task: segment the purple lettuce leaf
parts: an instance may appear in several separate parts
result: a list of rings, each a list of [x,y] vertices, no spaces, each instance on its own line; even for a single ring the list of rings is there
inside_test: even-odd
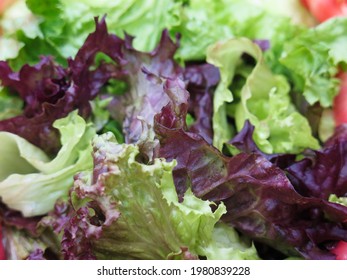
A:
[[[339,197],[343,197],[347,196],[347,141],[341,141],[323,148],[317,151],[310,151],[305,158],[291,165],[286,169],[287,175],[298,192],[304,196],[311,197],[321,198],[328,201],[330,195],[334,194]]]
[[[132,45],[133,37],[126,35],[122,45],[122,51],[121,58],[118,62],[120,68],[119,71],[125,75],[118,75],[118,79],[124,81],[128,84],[129,91],[122,96],[114,98],[109,107],[111,115],[117,120],[123,122],[123,131],[126,143],[135,143],[139,141],[143,134],[144,126],[152,127],[154,115],[160,111],[170,100],[164,89],[164,84],[167,79],[173,80],[182,76],[183,69],[176,63],[173,57],[178,47],[178,42],[173,42],[169,36],[167,30],[164,30],[160,41],[157,47],[152,52],[146,53],[135,50]]]
[[[213,136],[212,121],[213,108],[212,101],[212,94],[220,79],[219,69],[208,63],[202,64],[189,64],[185,67],[183,76],[185,81],[187,81],[187,89],[190,94],[189,111],[193,116],[195,120],[193,124],[189,127],[189,131],[200,134],[207,142],[212,143]]]
[[[93,246],[92,239],[100,238],[101,234],[101,230],[95,233],[90,230],[91,225],[89,223],[90,218],[89,209],[86,207],[79,209],[69,221],[65,226],[64,230],[64,234],[61,242],[64,259],[78,259],[91,260],[96,259],[96,257],[92,250]]]
[[[262,155],[277,166],[286,171],[287,176],[291,181],[297,192],[304,196],[320,198],[328,200],[330,195],[334,194],[339,197],[347,195],[347,180],[345,175],[347,168],[347,146],[346,137],[347,133],[346,126],[342,125],[337,128],[335,133],[325,144],[324,148],[318,151],[308,150],[303,153],[304,159],[297,162],[295,160],[296,156],[291,154],[266,154],[259,150],[253,140],[252,135],[254,128],[249,122],[246,122],[244,127],[229,143],[238,148],[241,152],[254,153]]]
[[[25,102],[23,114],[6,120],[0,121],[0,131],[7,131],[18,135],[26,139],[33,144],[41,148],[50,154],[56,153],[60,146],[59,135],[57,130],[52,127],[53,122],[58,119],[67,116],[71,111],[78,109],[81,116],[85,118],[89,117],[91,113],[90,101],[94,99],[108,80],[112,77],[116,77],[120,74],[119,67],[113,63],[102,62],[98,65],[94,65],[96,56],[99,52],[103,52],[120,61],[122,40],[117,37],[108,34],[104,17],[100,22],[96,18],[96,28],[95,32],[90,34],[74,59],[69,59],[67,68],[64,68],[54,62],[52,57],[42,57],[40,62],[33,66],[25,65],[16,73],[9,67],[7,62],[0,62],[0,80],[3,86],[10,88],[12,92],[17,93]]]
[[[253,39],[255,40],[251,40],[255,43],[260,47],[263,52],[264,52],[271,48],[271,45],[270,40],[264,39]]]
[[[332,146],[341,142],[346,142],[347,140],[347,124],[342,124],[337,127],[336,127],[334,132],[333,135],[328,138],[324,144],[324,147]]]
[[[62,235],[61,240],[61,252],[65,260],[66,259],[79,259],[92,260],[96,258],[92,251],[91,234],[86,239],[85,234],[90,227],[89,224],[89,213],[87,212],[87,208],[82,208],[75,212],[74,211],[72,205],[67,202],[60,201],[55,204],[54,210],[50,212],[47,216],[43,218],[40,224],[43,227],[50,228],[58,235]]]
[[[11,226],[16,228],[20,230],[24,230],[28,232],[30,235],[34,236],[38,236],[39,234],[37,227],[42,217],[41,216],[31,217],[23,217],[22,213],[21,212],[10,209],[4,204],[0,202],[0,220],[2,220],[3,224],[7,226]]]
[[[272,163],[263,155],[258,153],[252,143],[248,143],[249,153],[242,152],[232,157],[225,156],[207,142],[199,135],[186,130],[184,121],[187,108],[181,104],[179,109],[172,103],[166,106],[155,118],[155,131],[160,141],[159,155],[169,160],[176,159],[177,165],[173,171],[174,180],[178,195],[182,202],[185,193],[189,187],[197,197],[225,204],[228,212],[222,217],[223,221],[254,240],[268,245],[289,256],[297,256],[309,259],[334,259],[335,255],[329,252],[327,244],[341,240],[347,240],[347,207],[329,202],[321,198],[303,196],[297,192],[283,171]],[[250,152],[253,148],[255,152]]]
[[[62,68],[54,63],[51,57],[42,57],[41,62],[34,66],[25,65],[19,72],[13,72],[5,61],[0,63],[0,78],[2,85],[8,87],[19,95],[25,102],[23,114],[12,118],[0,121],[0,131],[7,131],[18,135],[25,138],[30,142],[42,148],[49,153],[55,152],[59,144],[58,132],[52,128],[52,122],[61,116],[63,117],[65,112],[71,104],[64,96],[66,91],[69,86],[65,79],[66,71]]]
[[[0,203],[0,221],[2,225],[3,233],[3,240],[6,258],[11,260],[26,259],[60,259],[61,257],[59,240],[58,236],[46,227],[42,227],[42,216],[30,217],[24,217],[19,211],[15,211],[5,206],[4,204]]]
[[[44,251],[41,249],[36,249],[36,250],[29,254],[29,257],[28,255],[27,260],[46,260],[46,258],[44,256]]]

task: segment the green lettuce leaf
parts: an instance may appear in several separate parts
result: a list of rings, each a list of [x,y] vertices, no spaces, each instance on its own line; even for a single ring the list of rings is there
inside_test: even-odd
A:
[[[283,3],[276,5],[282,7],[281,12],[275,9],[269,1],[241,0],[222,0],[218,1],[208,0],[190,0],[188,5],[184,6],[181,13],[179,24],[170,29],[172,35],[177,32],[181,34],[181,46],[178,50],[177,57],[186,60],[199,60],[206,57],[206,51],[208,46],[215,43],[220,40],[225,40],[238,37],[248,37],[251,39],[262,39],[269,40],[271,45],[271,50],[267,55],[268,59],[273,62],[274,66],[278,63],[276,59],[280,56],[283,48],[283,42],[295,36],[305,27],[301,22],[297,24],[292,21],[292,14],[288,14],[288,9],[283,9]],[[298,8],[293,8],[296,12]]]
[[[139,146],[130,144],[118,144],[113,134],[108,133],[95,137],[94,144],[94,171],[84,172],[75,178],[74,188],[71,194],[72,211],[70,211],[69,222],[65,223],[62,247],[67,259],[86,258],[93,256],[99,259],[171,259],[194,258],[201,256],[206,256],[212,259],[233,258],[247,258],[256,257],[256,253],[253,249],[241,244],[234,233],[224,227],[215,231],[215,225],[225,211],[225,207],[222,203],[218,207],[209,201],[205,201],[198,198],[190,191],[185,192],[183,203],[179,203],[172,175],[172,171],[176,164],[175,160],[170,162],[157,158],[150,164],[142,163],[138,157],[139,153]],[[221,237],[219,241],[214,240],[214,234]],[[73,238],[79,238],[80,242],[74,242]],[[223,239],[221,231],[227,234]],[[220,246],[228,246],[224,250]],[[215,209],[213,212],[211,206]]]
[[[214,43],[220,39],[233,37],[234,33],[231,27],[228,23],[232,9],[229,8],[232,1],[226,0],[216,1],[204,0],[200,1],[196,0],[190,0],[188,5],[184,6],[181,12],[180,20],[178,26],[173,26],[170,32],[173,36],[176,33],[181,34],[181,43],[176,55],[179,58],[183,60],[198,60],[203,59],[206,55],[206,50],[209,45]]]
[[[261,49],[255,44],[247,38],[240,38],[218,43],[209,47],[207,54],[207,61],[220,69],[221,77],[221,81],[216,90],[214,97],[214,110],[213,121],[214,137],[213,142],[216,147],[221,150],[223,148],[223,144],[230,140],[229,136],[230,132],[228,127],[227,114],[234,118],[237,130],[241,130],[246,120],[249,120],[255,126],[254,139],[259,148],[268,153],[297,153],[306,148],[319,148],[318,142],[311,134],[311,129],[306,119],[296,111],[290,100],[289,92],[290,88],[288,83],[284,76],[273,74],[265,62]],[[246,54],[255,60],[255,66],[246,66],[242,58]],[[237,71],[238,76],[242,76],[244,82],[239,85],[234,78]],[[227,103],[233,101],[234,110],[227,110]],[[236,92],[234,97],[232,91]]]
[[[107,109],[107,107],[111,101],[112,97],[105,98],[101,98],[98,95],[95,99],[90,102],[92,110],[91,120],[93,123],[95,127],[97,132],[102,130],[109,121],[110,119],[110,113]]]
[[[51,0],[43,2],[39,0],[27,0],[26,3],[33,14],[41,20],[40,26],[41,36],[37,43],[42,46],[49,46],[55,50],[55,54],[62,57],[74,57],[78,50],[85,40],[89,33],[94,30],[94,17],[102,17],[107,15],[107,22],[109,30],[121,37],[124,37],[124,31],[135,37],[133,45],[135,48],[144,51],[148,51],[153,49],[159,41],[163,29],[177,24],[180,10],[180,4],[172,0],[156,1],[158,0],[142,1],[109,1],[103,0],[99,1],[85,0],[78,1],[58,0]],[[31,51],[25,46],[22,53]]]
[[[21,114],[22,112],[23,104],[23,100],[16,96],[12,94],[9,94],[8,90],[0,86],[0,120],[8,119],[9,118],[14,117]]]
[[[252,242],[246,238],[241,238],[235,229],[223,223],[217,223],[214,229],[211,243],[204,249],[207,259],[212,260],[254,260],[259,259],[256,249]]]
[[[339,197],[334,194],[331,194],[329,197],[329,202],[331,202],[339,204],[346,206],[347,206],[347,197]]]
[[[334,76],[338,73],[338,68],[346,69],[347,57],[345,50],[344,50],[347,43],[347,18],[335,18],[321,24],[314,28],[307,30],[285,44],[285,50],[280,60],[282,64],[292,71],[292,78],[295,83],[296,90],[303,93],[307,101],[311,104],[318,102],[324,107],[328,107],[332,105],[334,97],[337,95],[339,88],[339,80]]]
[[[73,183],[73,176],[79,171],[88,169],[92,167],[91,144],[91,139],[95,134],[95,130],[91,124],[86,124],[83,118],[77,115],[75,110],[65,118],[55,121],[54,126],[61,133],[61,142],[62,146],[55,158],[51,159],[40,149],[33,145],[23,138],[7,132],[0,132],[1,149],[0,168],[0,196],[3,202],[12,209],[20,211],[25,217],[45,214],[49,211],[52,210],[57,199],[67,197],[69,190]]]

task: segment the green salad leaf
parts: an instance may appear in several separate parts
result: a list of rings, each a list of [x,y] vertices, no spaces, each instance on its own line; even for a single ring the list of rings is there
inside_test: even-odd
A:
[[[335,77],[339,67],[346,70],[347,64],[347,56],[344,47],[347,43],[347,18],[335,18],[321,24],[314,28],[308,29],[301,33],[301,34],[285,44],[285,50],[280,60],[282,64],[292,71],[293,80],[295,81],[295,87],[297,91],[302,92],[308,102],[311,104],[318,102],[324,107],[328,107],[332,105],[333,101],[339,90],[339,80]]]
[[[65,118],[55,121],[54,125],[59,131],[61,135],[61,142],[62,146],[55,158],[50,159],[43,151],[17,135],[6,132],[0,132],[1,149],[0,170],[0,195],[4,203],[11,208],[22,212],[26,217],[45,214],[49,211],[52,210],[57,199],[67,197],[70,188],[73,182],[73,176],[79,171],[88,169],[92,167],[91,144],[91,139],[95,135],[95,131],[92,125],[87,123],[74,111]]]
[[[89,251],[99,259],[157,259],[180,258],[194,258],[208,255],[212,258],[221,258],[226,257],[225,253],[218,255],[218,244],[212,241],[215,224],[225,212],[225,206],[221,204],[217,206],[210,202],[199,199],[190,191],[186,192],[183,202],[179,202],[173,180],[172,171],[176,164],[175,160],[168,163],[165,159],[156,158],[152,164],[146,164],[139,161],[139,146],[132,144],[118,144],[112,132],[94,138],[94,170],[83,172],[76,176],[73,190],[71,194],[71,202],[73,209],[70,213],[69,218],[74,223],[66,222],[64,231],[67,245],[72,236],[79,236],[82,241],[66,248],[65,253],[67,258],[75,258]],[[244,250],[248,252],[246,248],[235,246],[235,256],[242,256],[239,250]],[[244,256],[251,257],[249,253]],[[213,212],[211,206],[215,208]]]
[[[213,233],[213,237],[211,242],[209,246],[204,249],[207,259],[212,260],[254,260],[259,259],[257,251],[254,245],[251,241],[244,237],[240,237],[240,236],[235,229],[223,223],[217,223],[214,229]]]
[[[221,81],[218,86],[214,95],[214,113],[213,118],[214,140],[214,144],[220,151],[223,147],[223,144],[230,140],[230,130],[228,127],[227,115],[235,118],[236,126],[239,132],[247,119],[255,126],[254,139],[259,148],[267,153],[294,152],[299,152],[308,147],[315,148],[319,147],[318,141],[311,135],[311,130],[306,118],[299,114],[294,107],[291,102],[289,94],[290,87],[284,76],[273,74],[265,62],[262,52],[258,45],[246,38],[232,39],[210,46],[207,53],[207,61],[220,69],[221,77]],[[242,57],[246,54],[255,60],[255,66],[245,67]],[[240,86],[234,78],[236,74],[244,79]],[[234,102],[234,110],[227,110],[228,103]],[[231,93],[235,90],[236,96]]]
[[[9,94],[8,90],[5,89],[0,86],[0,120],[4,120],[21,114],[22,112],[23,104],[23,100],[16,96]]]

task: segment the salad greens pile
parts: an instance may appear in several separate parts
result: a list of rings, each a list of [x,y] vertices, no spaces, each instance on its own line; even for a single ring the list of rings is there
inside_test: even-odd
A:
[[[316,26],[299,1],[251,0],[184,0],[114,1],[18,0],[0,17],[0,230],[3,236],[2,243],[7,259],[335,259],[333,250],[338,242],[347,241],[347,125],[335,126],[331,112],[333,101],[339,90],[338,71],[346,70],[347,18],[336,18]]]

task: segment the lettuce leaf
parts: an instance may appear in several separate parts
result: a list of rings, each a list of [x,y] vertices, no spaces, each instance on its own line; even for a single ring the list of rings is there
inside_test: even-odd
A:
[[[5,251],[4,250],[5,259],[11,260],[34,259],[61,259],[59,237],[50,229],[46,227],[39,227],[42,216],[28,217],[23,217],[21,212],[10,209],[0,202],[0,209],[1,231],[2,235],[1,240],[4,245]]]
[[[284,15],[276,9],[269,7],[274,6],[264,1],[242,0],[222,0],[218,1],[204,0],[191,0],[188,5],[183,6],[179,24],[176,26],[172,26],[171,34],[180,33],[182,44],[177,53],[177,57],[183,60],[203,60],[206,56],[206,51],[208,46],[222,40],[240,37],[247,37],[253,40],[258,39],[265,39],[270,41],[271,46],[271,50],[267,55],[267,59],[273,63],[273,65],[278,64],[277,60],[283,49],[283,42],[300,33],[304,26],[293,23],[291,17],[286,14]]]
[[[11,94],[5,89],[0,86],[0,121],[6,119],[14,117],[21,114],[22,112],[23,104],[23,100],[20,98],[16,96]]]
[[[190,131],[197,133],[203,136],[206,141],[212,144],[213,138],[212,118],[213,114],[213,95],[216,87],[220,79],[219,69],[208,63],[199,64],[195,63],[190,63],[185,66],[183,74],[183,78],[187,84],[187,90],[189,93],[189,113],[192,118],[190,123],[188,125]]]
[[[178,201],[172,175],[172,170],[176,164],[175,161],[170,162],[157,158],[150,166],[138,160],[139,146],[131,144],[118,144],[113,134],[109,133],[96,137],[93,142],[94,170],[83,172],[76,176],[70,199],[70,209],[55,216],[61,218],[51,222],[52,226],[60,224],[60,228],[63,232],[62,243],[63,254],[66,259],[162,259],[195,258],[209,254],[212,257],[221,257],[217,252],[213,255],[212,235],[215,225],[225,211],[223,203],[218,206],[202,200],[194,196],[191,192],[187,192],[183,204]],[[239,248],[235,248],[236,254]]]
[[[248,120],[255,126],[254,139],[258,147],[266,153],[297,153],[307,148],[319,148],[318,141],[313,136],[307,119],[298,113],[291,102],[291,99],[289,94],[290,88],[288,83],[284,76],[273,74],[265,62],[262,52],[258,45],[246,38],[232,39],[210,46],[207,53],[207,61],[220,69],[221,76],[221,80],[214,94],[214,105],[213,125],[214,135],[213,144],[222,151],[223,145],[232,137],[228,122],[227,115],[234,117],[237,130],[241,130],[246,120]],[[250,69],[246,68],[242,58],[246,54],[255,60],[255,66]],[[244,76],[245,81],[239,86],[236,84],[235,75]],[[228,112],[227,104],[234,102],[235,107],[234,112]],[[234,95],[231,91],[235,91]]]
[[[345,196],[347,192],[347,179],[344,174],[347,167],[347,143],[341,138],[339,142],[336,138],[335,142],[331,142],[320,150],[307,152],[307,156],[289,166],[286,170],[288,176],[299,193],[305,196],[322,198],[323,199],[328,200],[330,195],[333,194],[339,197]],[[337,133],[332,137],[343,137],[343,134]]]
[[[335,203],[337,203],[343,205],[347,207],[347,197],[339,197],[334,194],[331,194],[329,197],[329,201]]]
[[[334,97],[337,95],[339,88],[339,80],[334,76],[338,73],[338,68],[346,69],[347,57],[343,50],[347,40],[347,18],[340,17],[332,19],[321,24],[314,28],[306,30],[292,40],[285,43],[285,48],[280,61],[284,66],[291,70],[293,78],[295,82],[295,88],[298,92],[302,92],[306,99],[311,105],[318,101],[322,107],[328,107],[332,105]]]
[[[91,124],[87,124],[82,117],[78,116],[76,110],[65,118],[55,121],[54,125],[61,135],[61,142],[62,146],[55,158],[51,159],[39,148],[31,144],[26,140],[14,134],[6,132],[0,132],[1,146],[1,152],[2,156],[0,162],[0,196],[3,202],[10,208],[20,211],[26,217],[46,214],[53,209],[55,202],[60,198],[67,197],[70,188],[73,182],[73,177],[77,172],[91,168],[92,164],[91,149],[90,141],[95,134],[95,131]]]
[[[219,221],[216,225],[213,231],[212,241],[209,246],[204,249],[205,253],[208,260],[254,260],[259,259],[256,248],[249,239],[244,236],[242,236],[232,227]]]
[[[30,255],[36,251],[44,251],[47,247],[44,241],[40,238],[34,237],[24,232],[13,227],[4,227],[3,234],[4,232],[4,237],[3,242],[6,249],[5,253],[6,259],[11,260],[23,260],[27,259]]]

